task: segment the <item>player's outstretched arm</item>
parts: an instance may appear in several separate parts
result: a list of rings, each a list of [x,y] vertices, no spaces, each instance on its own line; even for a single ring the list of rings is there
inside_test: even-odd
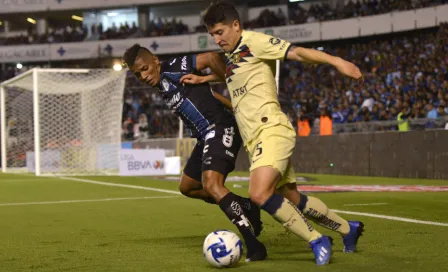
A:
[[[286,58],[289,60],[293,60],[307,63],[316,64],[329,64],[335,67],[338,71],[347,76],[359,80],[363,78],[362,74],[358,67],[354,64],[339,57],[333,56],[326,53],[318,50],[301,47],[292,47],[288,52]]]
[[[193,84],[200,84],[208,82],[222,82],[221,78],[218,75],[214,73],[213,73],[209,75],[200,76],[195,74],[188,74],[181,77],[180,82],[180,83]]]
[[[213,72],[211,75],[201,76],[190,74],[183,76],[180,80],[181,83],[195,84],[199,84],[207,82],[225,82],[225,72],[226,66],[222,58],[218,53],[214,52],[208,52],[206,53],[198,54],[196,57],[196,70],[200,71],[206,68],[210,68]]]

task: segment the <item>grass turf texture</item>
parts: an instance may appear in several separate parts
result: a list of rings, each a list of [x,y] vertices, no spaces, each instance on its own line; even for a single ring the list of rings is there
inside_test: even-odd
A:
[[[13,206],[0,206],[0,271],[209,271],[214,269],[207,264],[202,255],[202,242],[206,235],[213,230],[224,228],[237,231],[227,220],[217,206],[179,196],[175,198],[155,198],[112,201]],[[263,213],[265,225],[261,238],[268,248],[269,259],[263,262],[247,264],[241,261],[234,271],[316,271],[324,269],[330,271],[448,271],[448,259],[446,255],[448,236],[448,227],[425,225],[350,215],[341,215],[348,219],[361,219],[366,225],[366,232],[360,241],[358,254],[342,254],[342,241],[337,234],[318,227],[320,231],[335,237],[334,254],[331,264],[326,268],[315,267],[312,253],[305,242],[284,230],[282,226]],[[174,196],[169,194],[142,190],[89,184],[55,178],[38,178],[28,175],[10,175],[0,174],[0,205],[6,203],[78,200],[113,198]],[[367,192],[363,193],[315,193],[333,209],[404,217],[448,223],[448,193],[400,193],[392,192],[378,193]],[[345,184],[364,185],[447,185],[448,181],[432,180],[414,180],[318,175],[310,175],[317,180],[308,184],[341,185]],[[102,177],[79,177],[85,179],[173,190],[177,190],[177,182],[152,180],[148,178]],[[363,203],[388,203],[381,206],[344,206],[344,204],[359,204]],[[246,195],[247,189],[230,187],[233,192]],[[234,175],[248,175],[243,172]]]

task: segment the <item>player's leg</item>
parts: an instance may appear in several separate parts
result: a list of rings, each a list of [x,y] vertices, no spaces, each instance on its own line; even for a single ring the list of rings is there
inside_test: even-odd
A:
[[[296,185],[294,172],[291,167],[290,173],[287,175],[288,179],[285,184],[278,188],[278,192],[288,199],[297,206],[300,211],[308,218],[313,221],[329,229],[337,232],[341,234],[343,238],[344,248],[344,252],[355,252],[358,239],[362,235],[364,228],[363,222],[357,221],[347,221],[329,209],[326,204],[316,197],[303,195],[297,189],[297,185]]]
[[[206,137],[202,168],[203,172],[202,177],[202,183],[205,190],[212,196],[229,219],[238,229],[246,243],[247,250],[247,254],[260,251],[260,248],[265,254],[265,247],[256,237],[258,233],[254,232],[248,219],[249,215],[254,212],[258,214],[258,222],[260,209],[248,199],[239,196],[231,192],[225,187],[224,183],[227,176],[235,167],[236,155],[241,145],[241,141],[238,135],[226,135],[229,136],[237,136],[236,138],[226,142],[222,139],[226,136],[223,129],[217,127],[213,137]],[[262,260],[266,257],[266,253],[263,257],[256,260]],[[257,228],[252,224],[255,230]]]
[[[181,177],[181,179],[179,185],[179,191],[185,196],[192,198],[204,200],[206,202],[212,204],[216,204],[215,200],[210,195],[203,187],[200,181],[197,180],[189,176],[184,172]]]
[[[249,193],[251,200],[270,214],[275,219],[284,225],[283,226],[310,243],[310,245],[316,258],[316,263],[320,265],[328,263],[331,256],[331,241],[329,237],[323,236],[317,231],[313,227],[310,223],[294,204],[280,194],[276,193],[276,189],[287,169],[289,164],[289,159],[295,146],[295,133],[293,129],[286,126],[279,125],[279,126],[269,128],[262,131],[257,139],[248,146],[251,162],[252,160]]]
[[[275,189],[282,176],[278,170],[270,166],[261,166],[251,171],[249,185],[249,195],[252,201],[266,211],[285,227],[308,242],[316,240],[322,236],[319,232],[317,232],[297,208],[297,207],[286,198],[284,198],[281,194],[275,193]]]
[[[183,172],[179,185],[179,191],[184,195],[188,197],[193,198],[200,199],[212,204],[216,204],[215,200],[211,197],[209,193],[204,189],[201,183],[202,175],[202,164],[203,144],[200,142],[198,142],[193,150],[189,159],[188,160]]]

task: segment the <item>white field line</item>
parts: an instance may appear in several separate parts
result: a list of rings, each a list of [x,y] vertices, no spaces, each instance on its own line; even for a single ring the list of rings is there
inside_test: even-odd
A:
[[[94,184],[101,185],[116,187],[121,187],[135,189],[136,189],[159,192],[171,194],[181,195],[181,193],[177,191],[161,189],[149,187],[133,185],[115,183],[96,181],[90,180],[77,178],[67,177],[58,177],[61,179],[74,181],[79,182]]]
[[[41,179],[38,178],[34,179],[10,179],[0,180],[0,184],[2,182],[24,182],[28,181],[31,182],[31,181],[33,182],[38,181],[49,180],[47,179]]]
[[[337,210],[333,210],[334,212],[342,214],[346,214],[363,216],[377,218],[403,222],[421,224],[427,225],[444,226],[448,226],[448,223],[435,222],[429,221],[425,221],[408,218],[398,217],[394,216],[390,216],[378,214],[369,213],[357,212],[347,211]]]
[[[373,206],[384,205],[388,205],[388,203],[367,203],[365,204],[345,204],[342,206]]]
[[[112,198],[95,199],[75,200],[55,201],[33,202],[11,203],[0,203],[0,207],[7,206],[17,206],[36,205],[43,205],[56,204],[77,203],[99,202],[115,201],[132,200],[136,200],[157,199],[176,198],[179,196],[149,196],[147,197],[134,197]]]
[[[427,225],[444,226],[448,226],[448,223],[435,222],[429,221],[425,221],[407,218],[377,214],[369,213],[356,212],[337,210],[333,210],[334,212],[344,214],[357,215],[361,216],[377,218],[410,223],[422,224]],[[151,191],[161,192],[166,193],[180,195],[181,193],[177,191],[161,189],[149,187],[132,185],[115,183],[103,182],[84,179],[75,178],[67,177],[58,177],[62,179],[74,181],[93,184],[108,186],[129,188],[136,189]]]

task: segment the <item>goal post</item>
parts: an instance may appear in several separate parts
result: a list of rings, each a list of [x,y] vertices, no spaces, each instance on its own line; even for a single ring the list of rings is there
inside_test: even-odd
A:
[[[114,174],[118,173],[118,154],[121,147],[121,134],[122,104],[126,75],[126,71],[115,71],[111,69],[41,69],[35,68],[0,84],[1,120],[2,139],[1,144],[2,172],[32,172],[38,175],[95,175]]]

